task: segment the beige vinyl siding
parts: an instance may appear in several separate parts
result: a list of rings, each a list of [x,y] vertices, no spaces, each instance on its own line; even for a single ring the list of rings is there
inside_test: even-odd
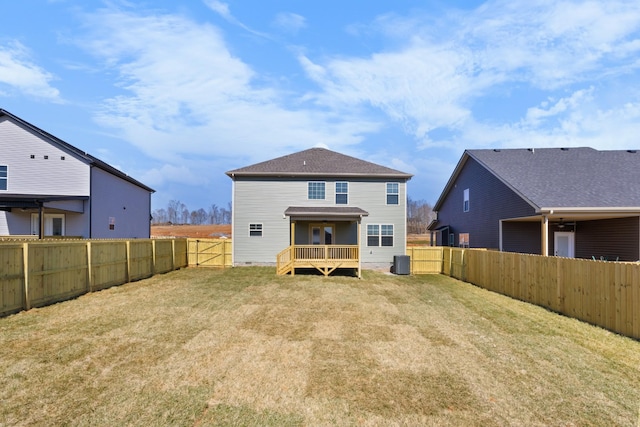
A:
[[[368,212],[369,216],[363,218],[361,230],[362,258],[363,263],[392,263],[394,255],[404,255],[406,245],[406,182],[402,180],[357,180],[341,178],[321,179],[266,179],[241,177],[234,180],[233,193],[233,238],[234,264],[239,265],[250,263],[275,263],[277,253],[289,246],[290,226],[289,218],[284,216],[284,211],[291,206],[316,206],[359,207]],[[366,224],[394,224],[394,245],[390,247],[382,247],[370,248],[366,246]],[[308,200],[307,193],[309,181],[325,181],[325,200]],[[399,205],[386,205],[386,182],[399,182]],[[348,204],[336,205],[335,200],[335,181],[348,183]],[[263,223],[263,237],[249,237],[249,226],[253,223]]]
[[[381,180],[379,181],[350,181],[350,205],[359,207],[370,213],[368,217],[363,217],[360,237],[362,249],[361,259],[363,263],[392,263],[394,255],[404,255],[406,248],[406,182],[395,180]],[[394,226],[393,247],[367,247],[367,224],[390,224]],[[399,203],[395,205],[386,205],[386,182],[398,182],[398,193]]]
[[[2,152],[2,164],[8,166],[8,187],[4,194],[23,194],[88,196],[90,183],[90,168],[87,162],[78,158],[66,151],[54,146],[37,135],[10,120],[3,116],[0,120],[0,152]]]
[[[307,202],[321,203],[321,200],[307,201],[307,181],[297,181],[289,182],[255,179],[237,179],[234,183],[233,230],[233,242],[234,264],[239,265],[250,263],[275,263],[277,253],[289,246],[290,227],[288,218],[283,215],[286,208],[292,205],[301,205]],[[249,236],[249,224],[262,224],[262,236],[258,237]]]

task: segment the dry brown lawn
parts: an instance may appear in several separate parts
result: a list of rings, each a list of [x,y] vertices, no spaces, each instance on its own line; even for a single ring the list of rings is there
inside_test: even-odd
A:
[[[272,268],[253,267],[224,270],[186,269],[88,295],[70,301],[0,319],[0,425],[64,425],[293,426],[304,425],[565,426],[638,426],[640,405],[640,343],[443,276],[396,276],[366,271],[363,278],[309,276],[277,277]]]

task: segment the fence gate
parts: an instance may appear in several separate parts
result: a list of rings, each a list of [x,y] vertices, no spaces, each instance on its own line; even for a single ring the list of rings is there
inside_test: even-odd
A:
[[[228,239],[188,239],[189,250],[188,257],[190,266],[209,267],[225,268],[231,266],[231,241]]]

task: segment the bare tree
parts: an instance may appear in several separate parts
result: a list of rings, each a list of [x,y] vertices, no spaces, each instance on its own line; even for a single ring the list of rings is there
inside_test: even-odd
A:
[[[168,221],[172,223],[178,223],[181,210],[182,203],[178,200],[171,200],[168,204],[167,212],[168,216]]]
[[[185,204],[181,204],[180,207],[180,223],[183,224],[187,224],[189,220],[189,211]]]
[[[168,217],[167,212],[164,208],[160,208],[153,211],[152,216],[152,224],[162,224],[167,222],[168,221]]]
[[[431,205],[427,202],[423,200],[413,200],[409,197],[407,197],[407,232],[411,234],[427,234],[427,227],[435,216]]]
[[[219,211],[220,211],[217,205],[214,204],[213,203],[209,209],[208,218],[209,216],[209,223],[212,224],[218,224],[219,222]]]

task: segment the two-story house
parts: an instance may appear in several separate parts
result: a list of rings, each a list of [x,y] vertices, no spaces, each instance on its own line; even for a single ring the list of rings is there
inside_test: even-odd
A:
[[[0,236],[36,235],[40,237],[57,236],[69,236],[85,238],[148,238],[150,234],[150,217],[152,189],[113,167],[0,108]]]
[[[640,154],[635,150],[596,150],[592,148],[489,149],[465,151],[434,207],[438,219],[431,223],[432,242],[438,245],[497,249],[504,251],[579,258],[636,261],[640,259]]]
[[[395,255],[404,255],[406,250],[406,183],[413,175],[322,148],[311,149],[226,172],[233,181],[233,265],[264,264],[278,263],[278,274],[295,273],[295,268],[316,268],[326,275],[339,268],[356,268],[359,276],[362,267],[389,265]]]

